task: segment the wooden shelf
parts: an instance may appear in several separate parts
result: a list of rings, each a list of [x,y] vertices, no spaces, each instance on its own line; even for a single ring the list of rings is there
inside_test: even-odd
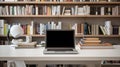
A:
[[[84,35],[84,37],[120,37],[120,35]],[[83,35],[77,35],[74,37],[83,37]]]
[[[73,4],[85,5],[113,5],[120,4],[120,2],[60,2],[60,4],[64,4],[64,5],[68,4],[72,4],[75,5]]]
[[[120,37],[120,35],[84,35],[84,37]],[[45,35],[30,35],[33,37],[45,37]],[[76,38],[81,37],[83,37],[83,35],[75,35]],[[0,37],[8,37],[5,35],[0,35]],[[20,37],[25,37],[27,35],[23,35]],[[12,37],[11,35],[10,37]]]
[[[45,35],[32,35],[32,37],[45,37]],[[25,36],[27,35],[22,35]]]
[[[79,17],[87,18],[85,17],[91,18],[89,17],[93,18],[91,17],[96,18],[117,18],[118,17],[119,19],[120,16],[118,15],[119,16],[107,15],[75,15],[77,16],[73,15],[61,15],[58,17],[76,17],[74,18]]]
[[[23,18],[26,17],[30,18],[28,17],[36,17],[34,18],[39,17],[45,17],[43,18],[47,17],[45,18],[54,17],[61,17],[66,18],[64,17],[68,18],[66,17],[70,18],[68,17],[77,18],[75,17],[87,18],[87,17],[90,18],[120,18],[120,15],[116,16],[110,15],[4,15],[0,16],[0,18],[7,18],[9,17],[14,18],[12,17],[16,18],[23,17]]]
[[[114,64],[110,63],[112,64],[109,63],[107,64],[101,64],[102,66],[107,65],[107,66],[112,65],[114,66],[115,65],[119,66],[118,65],[120,66],[120,63],[112,63]]]
[[[39,4],[44,4],[42,5],[49,4],[55,4],[68,5],[77,5],[75,4],[83,5],[81,4],[86,5],[86,4],[89,5],[113,5],[120,4],[120,2],[33,2],[35,1],[31,2],[33,1],[29,2],[23,2],[25,1],[21,2],[23,1],[19,2],[0,2],[0,4],[5,4],[9,5],[14,4],[14,5],[23,4],[36,4],[34,5]]]

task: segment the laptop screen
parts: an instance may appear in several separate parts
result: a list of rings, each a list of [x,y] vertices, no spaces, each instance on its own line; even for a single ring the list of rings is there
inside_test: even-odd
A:
[[[46,48],[74,48],[75,47],[74,42],[74,30],[47,30],[46,33]]]

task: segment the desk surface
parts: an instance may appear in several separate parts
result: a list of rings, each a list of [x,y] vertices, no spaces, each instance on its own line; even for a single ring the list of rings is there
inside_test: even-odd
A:
[[[18,60],[33,61],[94,61],[109,60],[120,60],[120,46],[116,45],[115,44],[114,49],[80,49],[79,47],[75,48],[78,50],[79,54],[46,54],[48,55],[43,54],[44,47],[33,48],[27,49],[23,48],[25,49],[16,49],[12,46],[8,45],[0,45],[0,60]]]

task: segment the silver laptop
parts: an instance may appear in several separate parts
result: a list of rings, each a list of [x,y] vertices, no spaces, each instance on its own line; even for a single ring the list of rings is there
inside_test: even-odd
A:
[[[74,34],[74,30],[47,30],[46,33],[46,44],[44,52],[43,50],[44,54],[77,54],[78,53],[76,49],[75,48],[75,43]]]

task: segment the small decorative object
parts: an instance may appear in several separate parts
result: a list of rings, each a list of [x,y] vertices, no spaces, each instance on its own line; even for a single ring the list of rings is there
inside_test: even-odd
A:
[[[26,43],[28,43],[32,42],[32,36],[28,36],[27,34],[26,39]]]
[[[22,39],[16,39],[19,37],[22,35],[23,35],[24,32],[23,31],[22,27],[19,25],[14,25],[8,30],[7,37],[9,44],[10,44],[9,34],[12,34],[10,35],[14,37],[13,41],[12,39],[12,44],[16,45],[20,42],[22,42]]]

